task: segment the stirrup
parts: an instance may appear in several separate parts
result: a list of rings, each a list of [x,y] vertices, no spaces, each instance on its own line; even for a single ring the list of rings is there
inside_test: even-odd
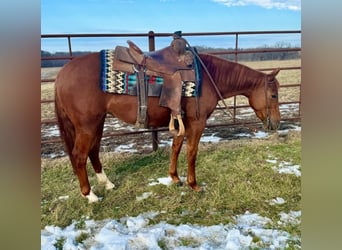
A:
[[[170,117],[169,128],[169,132],[174,136],[184,136],[185,134],[185,128],[182,119],[181,115],[179,114],[175,116],[171,113]],[[178,122],[179,128],[178,130],[176,129],[174,123],[176,119]]]

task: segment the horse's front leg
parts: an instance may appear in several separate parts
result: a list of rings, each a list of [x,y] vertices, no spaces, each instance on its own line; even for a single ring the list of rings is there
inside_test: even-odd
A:
[[[193,190],[197,191],[201,191],[201,187],[197,184],[196,178],[195,167],[198,149],[198,145],[203,131],[206,125],[197,123],[197,125],[194,124],[187,129],[187,154],[188,168],[187,179],[187,183]]]
[[[171,156],[170,163],[169,174],[172,179],[173,183],[177,184],[181,184],[181,181],[178,175],[177,168],[178,157],[181,150],[182,144],[183,144],[184,136],[174,136],[173,139]]]

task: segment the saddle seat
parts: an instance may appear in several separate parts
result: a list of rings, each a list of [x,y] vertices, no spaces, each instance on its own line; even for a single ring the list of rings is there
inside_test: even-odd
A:
[[[166,74],[173,75],[176,71],[183,70],[188,71],[193,69],[193,64],[194,60],[191,52],[185,50],[186,45],[184,40],[178,39],[172,41],[170,46],[164,48],[153,52],[144,53],[135,43],[129,40],[127,42],[129,46],[128,48],[123,46],[116,46],[115,53],[116,59],[124,63],[142,66],[146,68],[149,72],[157,73],[157,75]]]
[[[146,85],[143,80],[145,75],[163,76],[164,82],[160,97],[159,105],[170,108],[171,112],[171,117],[169,125],[170,132],[176,131],[177,136],[184,135],[185,131],[181,116],[181,106],[182,82],[185,81],[196,81],[196,76],[194,64],[194,55],[188,50],[186,50],[186,40],[178,36],[174,36],[174,38],[170,45],[157,51],[145,53],[134,43],[131,40],[127,41],[129,47],[116,46],[114,53],[115,67],[116,70],[120,70],[131,73],[136,72],[140,83],[137,86],[137,93],[139,93],[138,101],[139,105],[137,123],[147,125],[146,108],[147,102]],[[179,130],[175,129],[175,123],[179,126]],[[177,123],[173,121],[177,119]]]

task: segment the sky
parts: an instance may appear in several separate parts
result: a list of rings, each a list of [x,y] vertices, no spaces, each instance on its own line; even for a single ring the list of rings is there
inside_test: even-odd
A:
[[[282,30],[301,30],[301,5],[300,0],[185,0],[81,0],[41,0],[41,34],[109,33],[146,33],[151,30],[155,32],[172,32],[180,30],[184,32],[216,32]],[[41,46],[48,46],[44,41]]]

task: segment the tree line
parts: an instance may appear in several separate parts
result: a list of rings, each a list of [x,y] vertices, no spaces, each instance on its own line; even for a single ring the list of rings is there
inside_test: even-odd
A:
[[[278,52],[271,52],[249,53],[244,53],[238,54],[238,61],[253,61],[276,60],[283,60],[298,59],[301,55],[301,51],[280,51]],[[41,67],[61,67],[69,61],[68,59],[61,59],[57,60],[41,60]],[[205,52],[209,53],[214,52],[233,52],[236,51],[232,48],[214,48],[202,46],[195,46],[198,52]],[[51,52],[41,50],[41,57],[65,57],[69,56],[69,52],[61,52],[49,53]],[[269,49],[290,48],[294,48],[287,44],[280,43],[275,46],[270,47],[266,46],[254,48],[252,49]],[[73,52],[73,56],[77,57],[91,53],[90,51],[76,51],[78,52]],[[235,54],[226,54],[221,57],[231,60],[235,60]],[[242,52],[250,49],[238,49]]]
[[[57,60],[41,60],[41,67],[60,67],[64,65],[71,60],[67,59],[59,59]],[[53,57],[68,57],[70,53],[66,52],[59,52],[51,53],[47,51],[41,50],[41,58]],[[84,52],[76,51],[78,52],[73,52],[73,56],[80,56],[85,55],[91,53],[90,51],[82,51]]]

